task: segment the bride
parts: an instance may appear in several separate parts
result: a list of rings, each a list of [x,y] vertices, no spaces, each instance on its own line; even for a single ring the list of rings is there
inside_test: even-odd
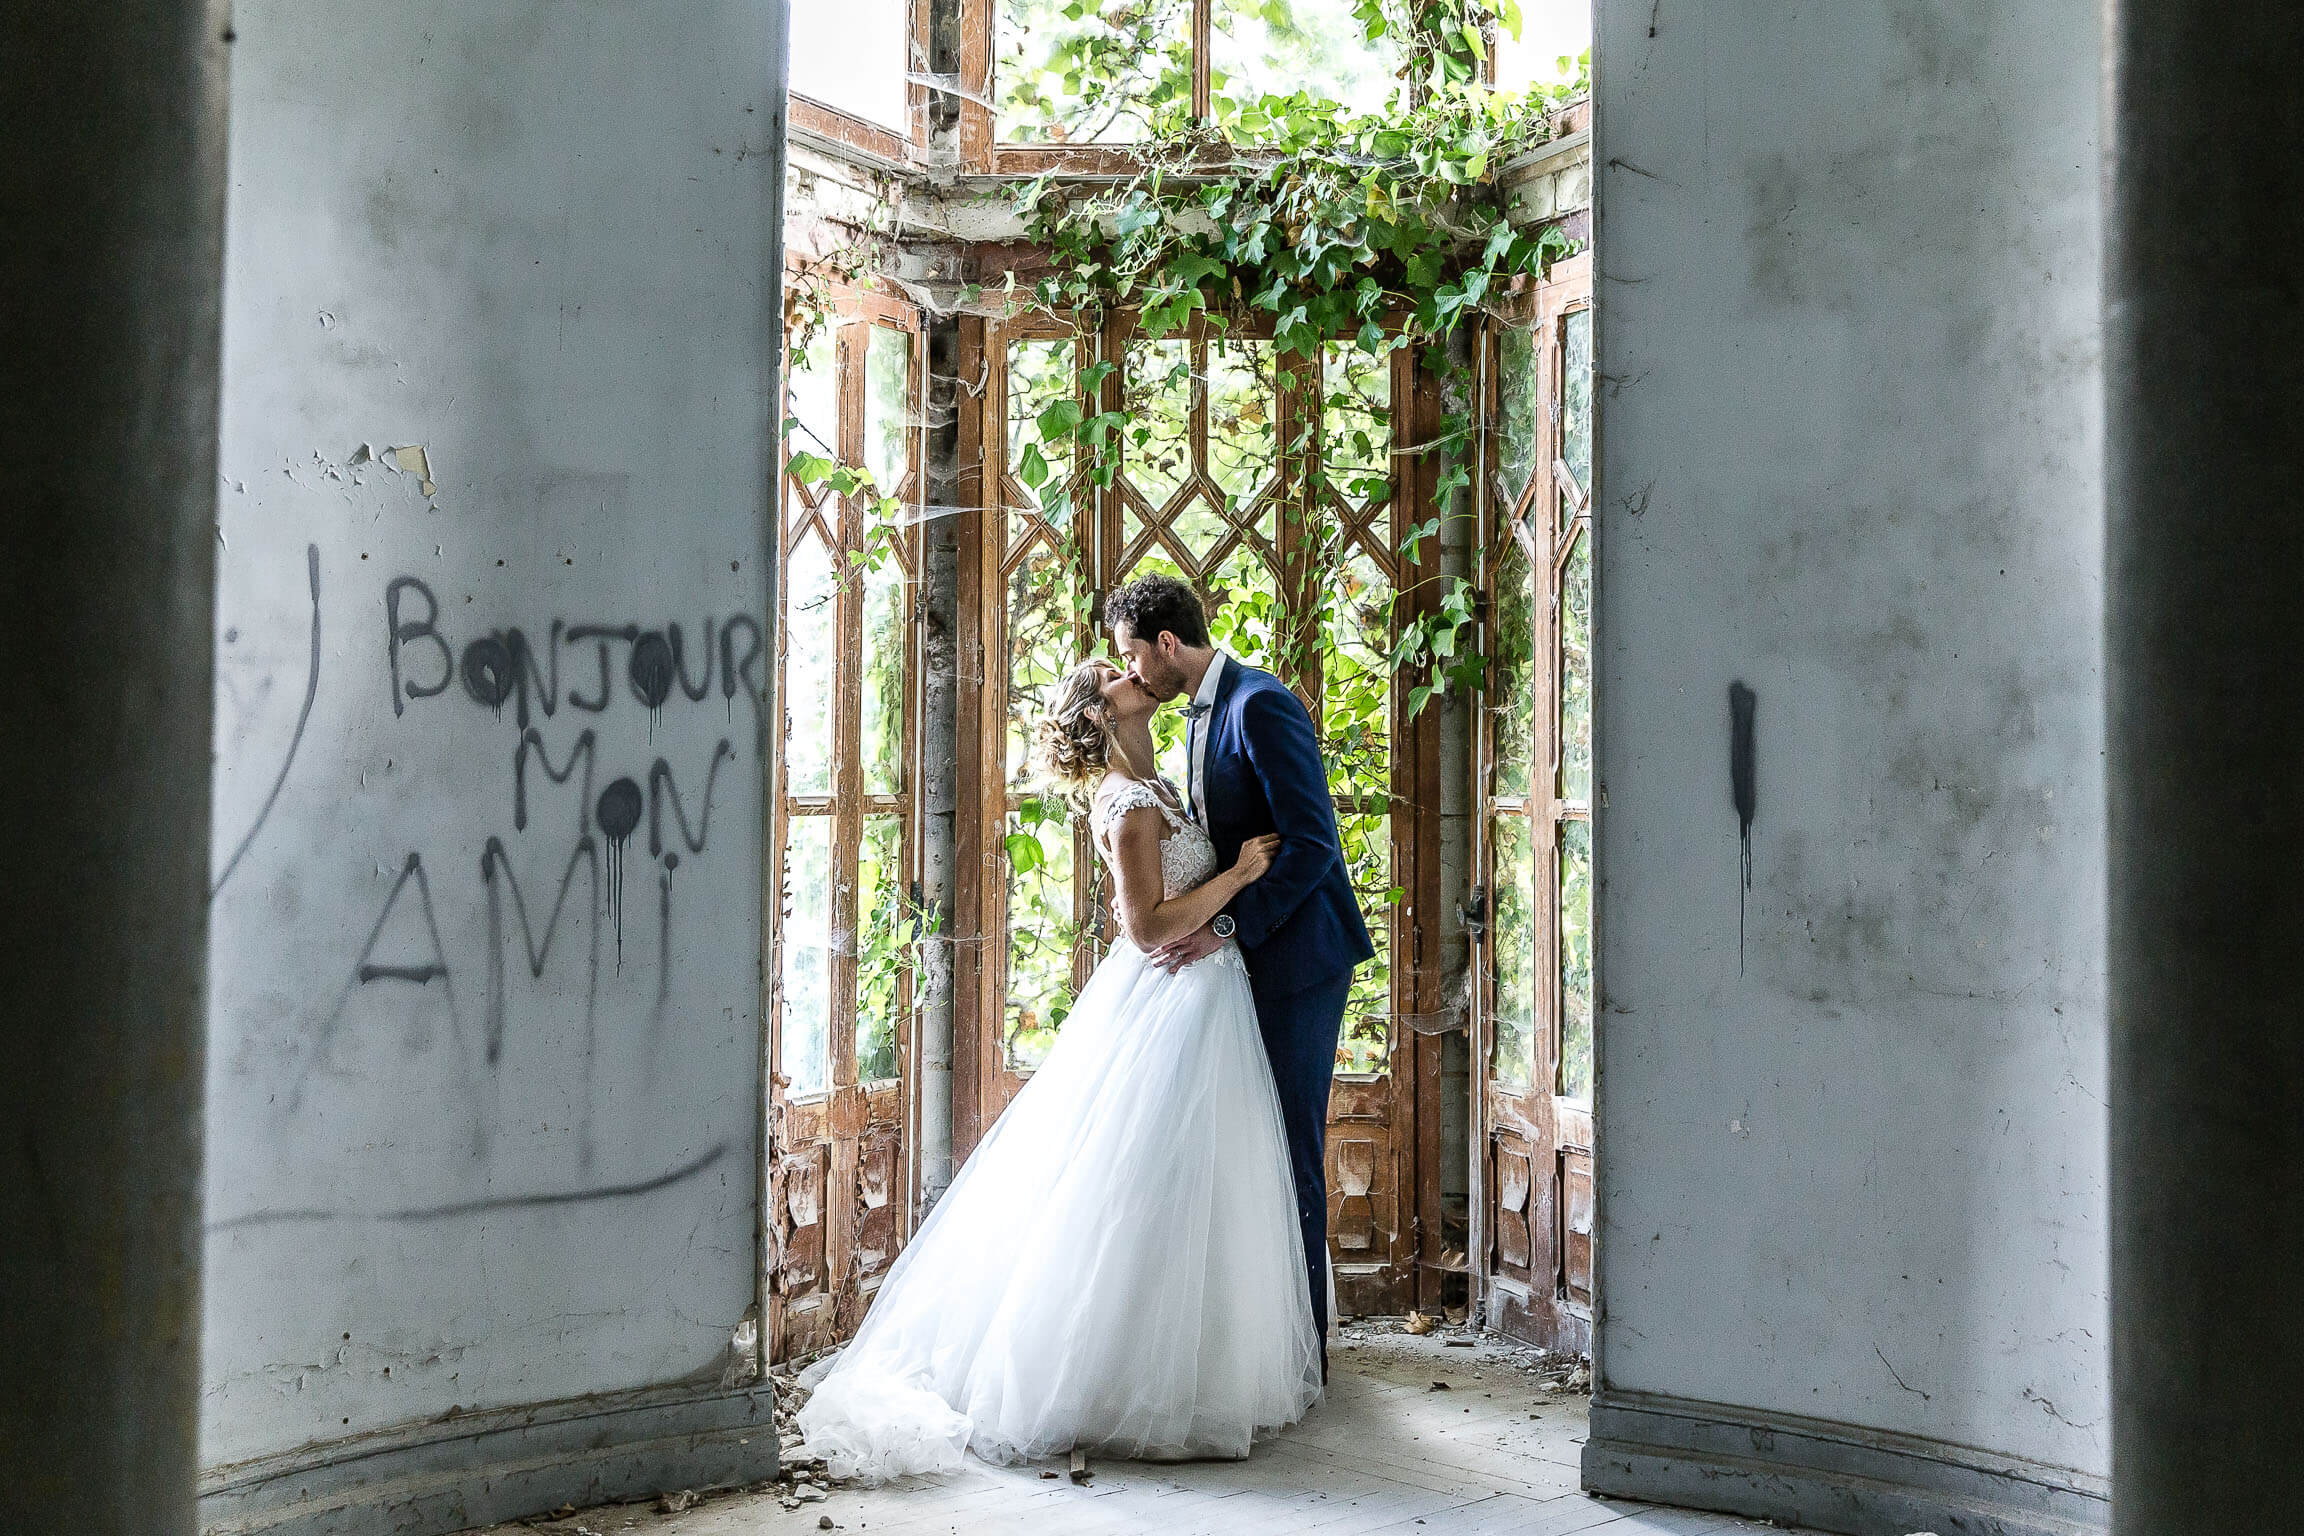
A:
[[[1282,1120],[1241,956],[1233,943],[1171,975],[1151,964],[1147,952],[1199,928],[1268,868],[1276,838],[1252,840],[1221,874],[1210,842],[1155,773],[1150,721],[1158,702],[1132,677],[1094,661],[1069,674],[1039,732],[1043,765],[1076,796],[1094,786],[1088,826],[1115,882],[1115,905],[1126,932],[1083,990],[1048,1057],[975,1151],[890,1272],[852,1344],[830,1361],[797,1419],[810,1455],[823,1457],[834,1476],[874,1480],[957,1467],[964,1449],[1006,1463],[1082,1448],[1125,1459],[1244,1458],[1256,1434],[1294,1423],[1321,1393],[1321,1368]]]

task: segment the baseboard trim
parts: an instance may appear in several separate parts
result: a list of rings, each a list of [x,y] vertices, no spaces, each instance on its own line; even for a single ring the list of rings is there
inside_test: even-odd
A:
[[[1919,1531],[1948,1536],[2103,1536],[2110,1528],[2110,1492],[2101,1478],[1924,1439],[1646,1393],[1603,1391],[1594,1398],[1582,1465],[1583,1485],[1591,1493],[1766,1519],[1851,1536],[1902,1536]]]
[[[438,1536],[555,1508],[641,1498],[668,1489],[724,1487],[773,1476],[779,1451],[768,1386],[738,1390],[660,1389],[612,1394],[397,1427],[209,1471],[200,1480],[201,1536]]]

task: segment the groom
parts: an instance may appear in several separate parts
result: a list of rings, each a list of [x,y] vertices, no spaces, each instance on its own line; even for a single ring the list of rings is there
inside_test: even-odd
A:
[[[1280,680],[1211,648],[1202,604],[1184,582],[1149,574],[1111,593],[1104,614],[1133,677],[1157,700],[1188,696],[1189,808],[1213,841],[1220,868],[1231,866],[1246,839],[1277,832],[1282,843],[1267,874],[1243,890],[1208,926],[1157,951],[1153,958],[1174,972],[1235,937],[1244,956],[1285,1123],[1325,1375],[1328,1304],[1324,1138],[1334,1060],[1354,968],[1375,953],[1347,872],[1317,737],[1306,708]]]

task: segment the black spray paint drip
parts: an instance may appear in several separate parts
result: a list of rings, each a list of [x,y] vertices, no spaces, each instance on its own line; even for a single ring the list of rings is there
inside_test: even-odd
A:
[[[1741,887],[1739,897],[1739,974],[1744,968],[1745,906],[1752,884],[1752,852],[1751,833],[1756,813],[1756,774],[1755,725],[1756,693],[1739,679],[1729,686],[1729,699],[1731,714],[1731,780],[1733,805],[1739,822]]]
[[[608,862],[608,900],[616,935],[617,969],[621,971],[623,928],[623,879],[624,847],[640,821],[643,809],[643,794],[638,784],[630,777],[620,777],[602,790],[595,808],[595,816],[598,827],[607,840]]]

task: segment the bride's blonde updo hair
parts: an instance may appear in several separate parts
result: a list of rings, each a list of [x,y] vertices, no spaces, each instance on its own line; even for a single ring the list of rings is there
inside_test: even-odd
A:
[[[1078,666],[1057,684],[1051,706],[1036,728],[1039,762],[1049,778],[1075,798],[1093,791],[1108,770],[1110,759],[1110,737],[1105,725],[1102,694],[1104,680],[1102,663],[1088,662]]]

